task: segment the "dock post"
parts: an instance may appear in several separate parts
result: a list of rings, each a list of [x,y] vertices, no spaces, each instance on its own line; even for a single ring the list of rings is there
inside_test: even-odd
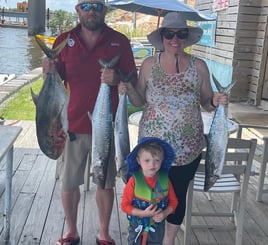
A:
[[[28,35],[33,36],[31,35],[35,35],[39,33],[45,32],[45,25],[46,5],[46,0],[38,0],[40,1],[32,0],[28,0]]]

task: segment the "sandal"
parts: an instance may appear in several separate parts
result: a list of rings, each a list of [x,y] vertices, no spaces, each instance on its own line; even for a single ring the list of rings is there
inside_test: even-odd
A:
[[[80,237],[75,238],[73,237],[67,237],[65,238],[61,237],[56,244],[64,245],[66,243],[69,245],[76,245],[80,243]]]
[[[116,245],[114,240],[112,238],[112,241],[101,240],[97,238],[96,239],[96,244],[99,245]]]

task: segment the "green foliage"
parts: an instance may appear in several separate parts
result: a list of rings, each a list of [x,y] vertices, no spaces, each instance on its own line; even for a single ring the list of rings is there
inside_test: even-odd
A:
[[[129,26],[121,25],[116,25],[112,27],[114,28],[114,29],[122,33],[128,37],[128,39],[130,39],[136,37],[144,37],[148,34],[145,31],[139,28],[134,28],[134,29],[127,27]]]
[[[43,79],[40,79],[28,85],[27,85],[22,88],[9,99],[4,103],[0,105],[0,117],[2,117],[6,119],[7,120],[35,120],[35,106],[32,100],[30,89],[31,87],[35,94],[39,94],[43,84]],[[128,115],[130,115],[135,112],[143,110],[143,107],[136,107],[130,104],[128,106]]]
[[[131,104],[129,104],[128,107],[128,114],[129,116],[134,113],[140,111],[144,110],[143,109],[143,107],[136,107]]]
[[[130,12],[121,10],[115,8],[110,6],[109,9],[108,13],[106,15],[106,21],[107,25],[120,32],[127,36],[130,39],[136,37],[146,37],[146,36],[149,32],[147,28],[144,28],[144,26],[136,26],[136,28],[135,29],[132,21],[131,19],[129,23],[131,25],[118,24],[118,21],[121,21],[120,18],[121,15],[123,21],[124,18],[123,17],[126,13],[131,14]]]
[[[74,27],[74,19],[73,14],[63,10],[55,10],[51,15],[51,19],[49,22],[49,26],[51,33],[53,36],[69,30]]]
[[[42,78],[30,84],[25,86],[19,90],[16,94],[9,99],[3,104],[0,105],[0,115],[6,119],[9,120],[34,120],[35,118],[35,106],[32,100],[30,89],[31,87],[36,94],[40,92],[43,82]]]

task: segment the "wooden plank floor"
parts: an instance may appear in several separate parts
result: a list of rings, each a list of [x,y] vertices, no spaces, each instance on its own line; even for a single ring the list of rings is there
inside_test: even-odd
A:
[[[39,150],[35,134],[35,123],[30,121],[7,122],[24,128],[15,144],[14,155],[14,168],[12,198],[11,235],[11,244],[35,244],[50,245],[54,243],[64,231],[65,225],[64,215],[61,204],[59,182],[55,179],[56,161],[49,159]],[[261,245],[268,244],[268,195],[264,195],[264,202],[255,202],[257,175],[251,177],[249,186],[247,207],[245,217],[244,228],[243,245],[252,244]],[[86,245],[94,245],[97,232],[98,222],[97,211],[95,201],[95,187],[92,183],[89,191],[85,192],[81,185],[81,200],[79,208],[78,224],[81,237],[81,244]],[[126,216],[120,211],[120,203],[123,189],[123,185],[121,179],[117,179],[116,194],[110,229],[112,237],[114,238],[117,244],[126,245],[127,233],[127,223]],[[220,231],[194,230],[191,237],[191,244],[200,244],[204,245],[213,244],[234,244],[234,232]],[[225,195],[224,198],[213,194],[213,201],[208,201],[206,197],[201,193],[194,193],[194,209],[197,210],[211,206],[215,208],[222,206],[226,206],[226,201],[232,197]],[[0,164],[0,212],[3,212],[4,201],[3,192],[4,194],[5,165],[5,158]],[[136,135],[138,129],[131,125],[130,130],[131,136]],[[182,240],[183,238],[181,231],[175,245],[183,244]],[[3,226],[3,218],[0,221],[0,241],[2,240]],[[195,222],[206,222],[208,221],[198,217]],[[131,137],[131,144],[134,145],[136,141],[136,137]],[[213,219],[212,222],[224,222],[226,221]],[[256,171],[259,167],[257,163]]]

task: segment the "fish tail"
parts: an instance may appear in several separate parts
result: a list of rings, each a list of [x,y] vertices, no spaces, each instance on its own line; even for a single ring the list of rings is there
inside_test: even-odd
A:
[[[99,64],[104,68],[113,68],[119,60],[121,55],[120,56],[120,52],[119,54],[114,57],[114,58],[107,62],[101,59],[98,60]]]
[[[119,76],[120,80],[124,83],[127,83],[131,81],[134,75],[134,71],[131,72],[127,74],[123,74],[119,69]]]
[[[37,105],[38,99],[38,95],[33,92],[32,88],[30,88],[32,99],[35,105]]]
[[[217,89],[220,93],[228,93],[226,94],[230,93],[231,90],[236,83],[238,81],[233,81],[227,86],[225,87],[224,88],[212,73],[212,77],[214,82]]]
[[[51,59],[55,59],[61,51],[64,48],[68,41],[69,40],[70,34],[69,34],[66,39],[65,39],[56,47],[52,49],[47,46],[44,41],[41,40],[36,34],[35,39],[37,43],[42,50],[46,55],[47,57]]]

